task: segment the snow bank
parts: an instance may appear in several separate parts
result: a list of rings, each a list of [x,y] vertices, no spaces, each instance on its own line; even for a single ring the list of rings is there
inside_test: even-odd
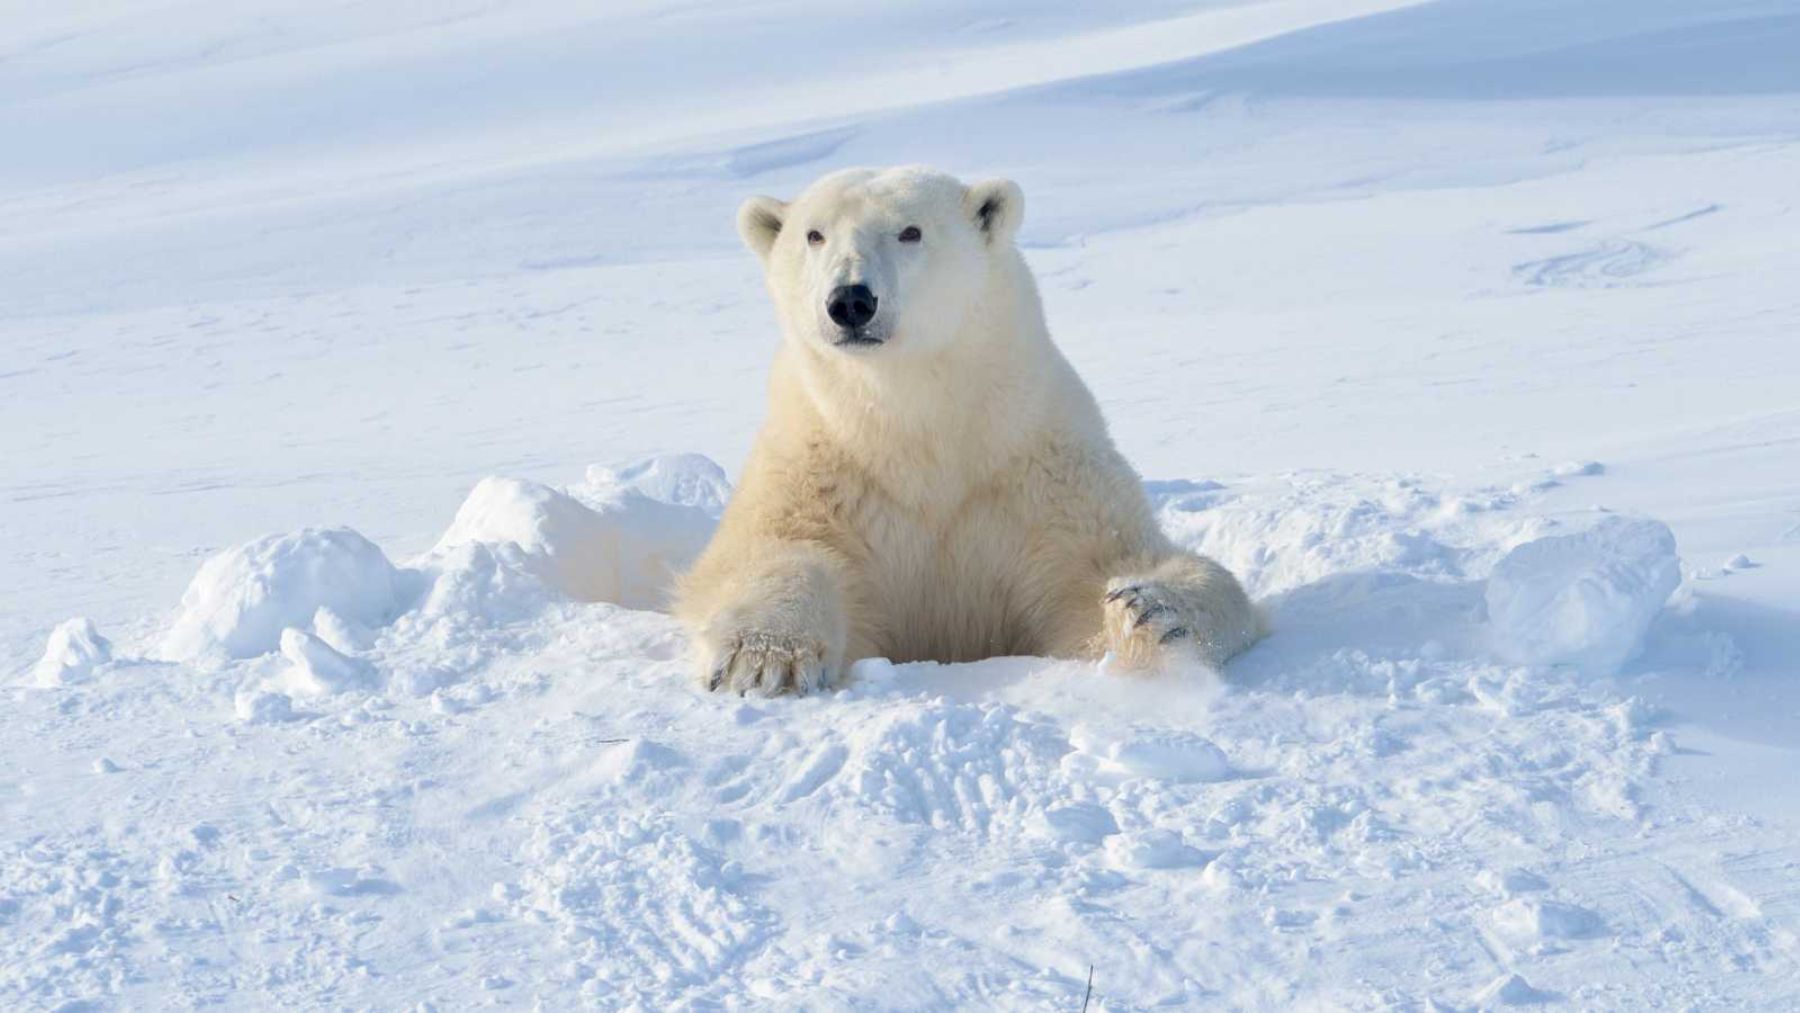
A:
[[[709,509],[719,495],[704,468],[681,466],[679,460],[663,458],[623,472],[592,471],[582,493],[588,501],[521,478],[487,477],[475,486],[431,554],[442,558],[461,548],[480,545],[508,547],[502,555],[551,588],[577,601],[610,601],[631,608],[654,608],[665,604],[674,574],[700,553],[716,524]],[[675,499],[666,501],[647,494],[637,482]]]
[[[1486,602],[1495,651],[1510,660],[1528,664],[1567,664],[1595,674],[1609,674],[1638,653],[1649,624],[1680,582],[1680,565],[1672,532],[1661,522],[1611,517],[1584,533],[1543,537],[1516,547],[1497,564],[1486,588]]]
[[[188,586],[178,613],[156,652],[169,660],[215,665],[281,650],[291,663],[284,687],[306,696],[371,683],[365,663],[354,656],[375,648],[386,628],[407,613],[402,634],[430,628],[440,645],[479,630],[523,620],[554,600],[603,601],[643,610],[664,605],[675,574],[702,550],[730,491],[721,468],[701,455],[662,456],[623,468],[590,467],[584,483],[567,492],[521,479],[492,476],[476,484],[433,549],[411,569],[396,568],[375,544],[350,529],[310,529],[262,538],[208,558]],[[39,665],[39,682],[81,678],[86,640],[74,629],[53,637],[50,654],[70,658],[66,671],[48,657]]]
[[[177,617],[157,651],[169,660],[212,663],[267,654],[277,648],[284,629],[306,626],[322,608],[352,622],[376,628],[390,622],[405,606],[407,580],[376,545],[351,529],[306,529],[293,533],[268,536],[216,554],[204,563],[185,590]]]
[[[58,625],[51,633],[44,653],[33,669],[33,680],[37,686],[49,688],[82,682],[90,678],[94,668],[112,659],[111,643],[101,635],[93,622],[85,618],[72,618]]]

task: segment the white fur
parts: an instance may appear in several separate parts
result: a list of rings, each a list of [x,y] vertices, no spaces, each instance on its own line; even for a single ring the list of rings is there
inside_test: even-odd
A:
[[[907,168],[845,171],[824,177],[791,203],[754,197],[739,211],[739,232],[762,260],[784,336],[772,372],[769,415],[716,535],[679,590],[676,612],[691,629],[703,682],[741,692],[807,691],[829,683],[860,656],[954,661],[1012,654],[1094,656],[1109,652],[1126,667],[1156,667],[1173,651],[1217,665],[1261,635],[1259,618],[1236,580],[1215,562],[1176,549],[1157,528],[1137,476],[1113,446],[1095,401],[1048,335],[1034,282],[1013,241],[1024,207],[1019,187],[1004,179],[967,186],[939,172]],[[883,339],[879,345],[838,346],[845,334],[825,312],[833,287],[865,283],[879,301],[866,333]],[[918,243],[898,240],[908,225],[921,229]]]

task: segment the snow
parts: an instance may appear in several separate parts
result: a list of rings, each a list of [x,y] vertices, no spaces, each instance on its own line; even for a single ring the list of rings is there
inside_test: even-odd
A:
[[[112,660],[111,642],[104,638],[90,619],[76,617],[58,624],[51,632],[43,654],[32,670],[36,685],[49,688],[85,681],[92,677],[95,668]]]
[[[1800,386],[1791,181],[1800,176],[1800,8],[1787,0],[1061,4],[573,4],[563,0],[348,6],[97,1],[12,10],[0,51],[0,158],[0,569],[0,1007],[823,1006],[1077,1008],[1093,968],[1093,1008],[1788,1008],[1800,1003],[1800,756]],[[1270,614],[1273,635],[1221,671],[1148,678],[1033,657],[944,665],[859,660],[843,688],[806,699],[741,699],[698,692],[664,603],[668,578],[705,543],[761,415],[774,316],[731,216],[749,193],[789,194],[831,167],[906,162],[1019,179],[1030,201],[1022,238],[1058,340],[1095,391],[1171,537],[1233,566]]]
[[[714,519],[721,515],[730,494],[730,483],[723,468],[700,453],[659,455],[635,464],[619,468],[592,466],[588,469],[584,483],[574,491],[577,496],[590,501],[607,502],[622,491],[635,491],[653,501],[696,509]]]
[[[1496,929],[1504,935],[1536,945],[1547,939],[1579,939],[1602,935],[1605,926],[1593,912],[1573,905],[1535,899],[1520,898],[1509,901],[1496,910],[1493,917]]]
[[[156,649],[158,657],[217,666],[232,659],[252,658],[277,648],[288,628],[306,625],[321,611],[368,626],[383,626],[401,610],[407,582],[378,547],[358,533],[345,528],[313,529],[264,537],[212,556],[198,570],[182,595],[179,612]]]
[[[248,723],[271,723],[292,720],[295,716],[291,697],[282,693],[259,689],[249,689],[238,692],[234,699],[234,712],[239,720]]]
[[[1506,658],[1524,664],[1571,664],[1589,671],[1610,674],[1641,651],[1645,632],[1682,580],[1673,533],[1659,521],[1609,517],[1583,533],[1542,537],[1514,548],[1496,565],[1486,585],[1485,600],[1497,651]]]
[[[1563,999],[1563,995],[1537,990],[1525,978],[1517,974],[1510,974],[1497,979],[1486,988],[1477,993],[1474,998],[1479,1006],[1486,1007],[1494,1005],[1513,1006],[1537,1005]]]
[[[289,628],[281,632],[280,653],[292,666],[284,673],[284,684],[303,695],[322,695],[372,687],[376,681],[376,672],[364,661],[341,653],[319,638],[299,629]]]
[[[603,471],[586,488],[592,507],[568,494],[525,480],[491,477],[478,482],[433,550],[439,557],[468,544],[497,547],[515,559],[515,564],[560,594],[578,601],[609,601],[640,609],[664,606],[672,577],[697,558],[712,530],[715,515],[700,507],[658,501],[630,486],[615,483],[611,474]],[[666,494],[699,496],[706,502],[712,490],[656,474],[658,488]]]
[[[1069,741],[1074,747],[1131,776],[1178,782],[1221,780],[1231,773],[1229,761],[1214,743],[1197,735],[1155,730],[1149,730],[1115,738],[1099,735],[1082,724],[1070,729]]]

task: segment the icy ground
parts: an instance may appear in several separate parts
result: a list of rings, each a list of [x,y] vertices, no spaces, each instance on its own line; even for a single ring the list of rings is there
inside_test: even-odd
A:
[[[83,0],[0,16],[0,1009],[721,1005],[1078,1008],[1092,968],[1093,1007],[1793,1009],[1800,999],[1800,3],[1514,0],[919,4],[454,1],[427,4]],[[708,697],[683,675],[681,634],[655,607],[662,577],[703,543],[758,421],[773,328],[753,259],[737,248],[730,215],[747,193],[790,194],[829,167],[917,161],[1023,183],[1027,245],[1057,338],[1094,388],[1173,536],[1232,565],[1271,609],[1277,632],[1222,673],[1135,680],[1037,658],[940,667],[864,661],[841,691],[800,701]]]

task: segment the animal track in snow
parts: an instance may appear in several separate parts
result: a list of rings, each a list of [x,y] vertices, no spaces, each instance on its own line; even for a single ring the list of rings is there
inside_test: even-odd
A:
[[[773,925],[774,918],[738,891],[738,868],[657,818],[637,818],[606,811],[597,814],[573,813],[547,819],[535,832],[522,857],[529,868],[519,906],[556,923],[564,940],[593,975],[583,986],[584,994],[622,1001],[632,988],[658,982],[660,995],[701,993],[718,986],[722,978],[751,954]]]
[[[808,756],[774,797],[784,803],[816,795],[833,807],[852,806],[872,809],[902,822],[986,833],[997,819],[1015,819],[1042,808],[1055,796],[1044,781],[1055,774],[1058,759],[1070,749],[1064,736],[1053,727],[1024,719],[1010,706],[965,704],[938,700],[919,708],[891,711],[878,708],[845,730],[844,741],[829,743]]]
[[[1632,279],[1651,270],[1672,257],[1668,252],[1644,243],[1626,240],[1613,240],[1583,251],[1521,263],[1512,268],[1513,277],[1532,287],[1607,288],[1632,283]]]

